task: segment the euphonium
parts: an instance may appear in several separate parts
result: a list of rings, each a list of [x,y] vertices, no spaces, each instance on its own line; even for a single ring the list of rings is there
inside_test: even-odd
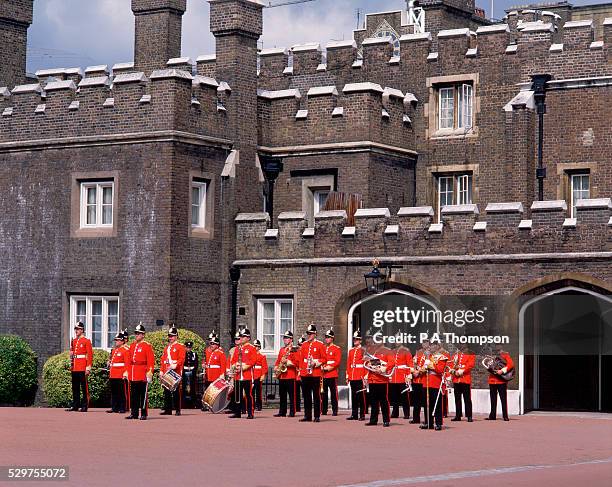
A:
[[[379,358],[371,354],[364,350],[363,354],[364,366],[365,369],[387,378],[392,377],[394,369],[388,372],[383,372],[383,367],[386,366],[386,362],[384,362]]]
[[[481,362],[484,367],[491,373],[497,376],[506,381],[509,381],[513,379],[515,374],[515,370],[513,369],[508,370],[506,373],[502,374],[495,372],[498,370],[503,369],[507,365],[505,360],[498,356],[492,356],[486,355]]]

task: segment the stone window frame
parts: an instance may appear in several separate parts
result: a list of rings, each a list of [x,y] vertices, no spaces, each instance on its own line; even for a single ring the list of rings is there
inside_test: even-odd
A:
[[[559,180],[557,188],[557,198],[566,201],[568,206],[570,218],[575,218],[573,205],[571,177],[578,174],[589,174],[589,198],[597,198],[597,186],[593,185],[594,176],[597,172],[597,164],[593,162],[583,162],[581,163],[561,163],[557,165],[557,173]]]
[[[333,174],[321,174],[319,175],[313,175],[302,178],[302,211],[305,212],[309,227],[314,227],[314,192],[323,190],[336,191],[337,176]]]
[[[116,237],[120,212],[119,203],[120,184],[119,179],[119,171],[93,171],[89,172],[75,172],[71,174],[71,219],[70,224],[71,234],[71,238],[95,238]],[[113,206],[112,225],[104,226],[81,227],[82,183],[105,182],[113,182]]]
[[[432,139],[467,138],[477,137],[479,132],[476,122],[477,116],[480,112],[479,79],[479,73],[470,73],[466,74],[431,77],[426,78],[426,84],[429,94],[428,101],[424,105],[424,113],[427,119],[426,138]],[[472,85],[472,125],[467,131],[465,128],[449,129],[438,129],[438,122],[439,91],[440,87],[456,86],[465,83]]]
[[[432,166],[427,169],[428,185],[428,192],[426,200],[434,209],[437,223],[441,222],[441,210],[438,203],[438,178],[441,176],[455,176],[463,174],[471,174],[472,178],[472,203],[477,203],[479,198],[479,188],[478,184],[479,164],[457,164],[453,165],[438,165]],[[455,184],[453,190],[455,194],[457,189]]]
[[[188,200],[188,220],[189,238],[214,239],[214,199],[215,185],[214,174],[197,170],[191,170],[189,173]],[[192,221],[192,189],[194,182],[206,184],[205,212],[204,219],[204,226],[193,226]]]

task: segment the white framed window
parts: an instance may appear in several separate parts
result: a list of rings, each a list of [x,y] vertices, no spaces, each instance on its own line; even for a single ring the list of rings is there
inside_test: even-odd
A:
[[[193,180],[191,187],[191,223],[192,227],[201,228],[205,228],[206,224],[206,200],[207,184],[206,182]]]
[[[442,87],[438,88],[438,129],[471,129],[473,125],[473,84],[465,83],[455,85]]]
[[[330,192],[329,188],[325,189],[319,189],[313,191],[313,215],[315,215],[321,211],[322,211],[324,207]]]
[[[586,199],[590,198],[590,176],[587,172],[582,174],[574,174],[570,175],[571,187],[571,218],[576,218],[575,211],[576,203],[582,199]]]
[[[74,337],[74,326],[77,321],[81,321],[85,326],[85,334],[92,342],[92,346],[96,348],[111,349],[113,346],[115,336],[119,330],[119,300],[118,296],[71,296],[70,301],[70,329],[71,337]]]
[[[112,227],[113,223],[113,209],[114,185],[113,181],[97,182],[81,182],[80,215],[80,228],[106,227]]]
[[[261,352],[265,354],[274,354],[278,352],[283,345],[282,336],[287,330],[293,331],[293,298],[263,298],[257,300],[257,338],[261,341],[262,345]]]
[[[441,222],[441,208],[448,205],[467,204],[471,204],[473,201],[472,197],[473,193],[473,178],[472,174],[461,173],[455,174],[441,175],[437,176],[437,212],[438,222]]]

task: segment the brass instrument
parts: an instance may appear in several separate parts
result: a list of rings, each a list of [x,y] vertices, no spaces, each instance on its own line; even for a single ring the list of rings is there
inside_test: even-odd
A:
[[[274,369],[273,373],[274,377],[278,379],[283,374],[287,371],[288,367],[287,363],[288,361],[289,354],[292,352],[294,347],[285,347],[285,352],[286,352],[282,358],[280,363],[279,365],[274,367]]]
[[[508,370],[506,373],[502,373],[496,372],[502,369],[507,365],[506,361],[502,357],[496,356],[492,356],[486,355],[481,362],[484,367],[491,373],[495,375],[505,381],[509,381],[513,379],[515,375],[515,370],[513,369]]]
[[[367,350],[364,350],[363,355],[364,364],[364,368],[369,371],[373,372],[384,377],[389,378],[393,375],[395,368],[388,372],[382,370],[388,364],[379,358],[367,352]]]
[[[406,388],[401,391],[402,394],[406,392],[412,392],[412,374],[408,374],[405,376],[405,380]]]
[[[313,373],[314,369],[314,359],[309,355],[307,358],[306,374],[309,375],[310,375]]]

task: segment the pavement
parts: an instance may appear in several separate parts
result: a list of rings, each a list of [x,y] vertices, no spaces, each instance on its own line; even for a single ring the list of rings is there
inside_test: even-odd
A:
[[[51,484],[92,487],[101,486],[175,486],[190,485],[224,487],[314,487],[461,486],[568,486],[595,487],[612,485],[612,414],[533,414],[511,417],[511,422],[491,422],[477,416],[474,422],[446,423],[443,431],[424,431],[402,419],[393,419],[390,428],[364,426],[364,422],[346,421],[347,412],[342,411],[338,417],[323,416],[320,423],[299,423],[296,418],[273,418],[274,410],[259,411],[254,420],[228,418],[225,414],[215,415],[197,410],[186,410],[181,417],[159,415],[159,411],[151,411],[148,421],[128,421],[118,414],[106,414],[102,409],[91,409],[86,413],[69,413],[59,409],[35,408],[0,408],[0,465],[68,465],[70,480]],[[0,485],[41,485],[37,482],[4,483]]]

